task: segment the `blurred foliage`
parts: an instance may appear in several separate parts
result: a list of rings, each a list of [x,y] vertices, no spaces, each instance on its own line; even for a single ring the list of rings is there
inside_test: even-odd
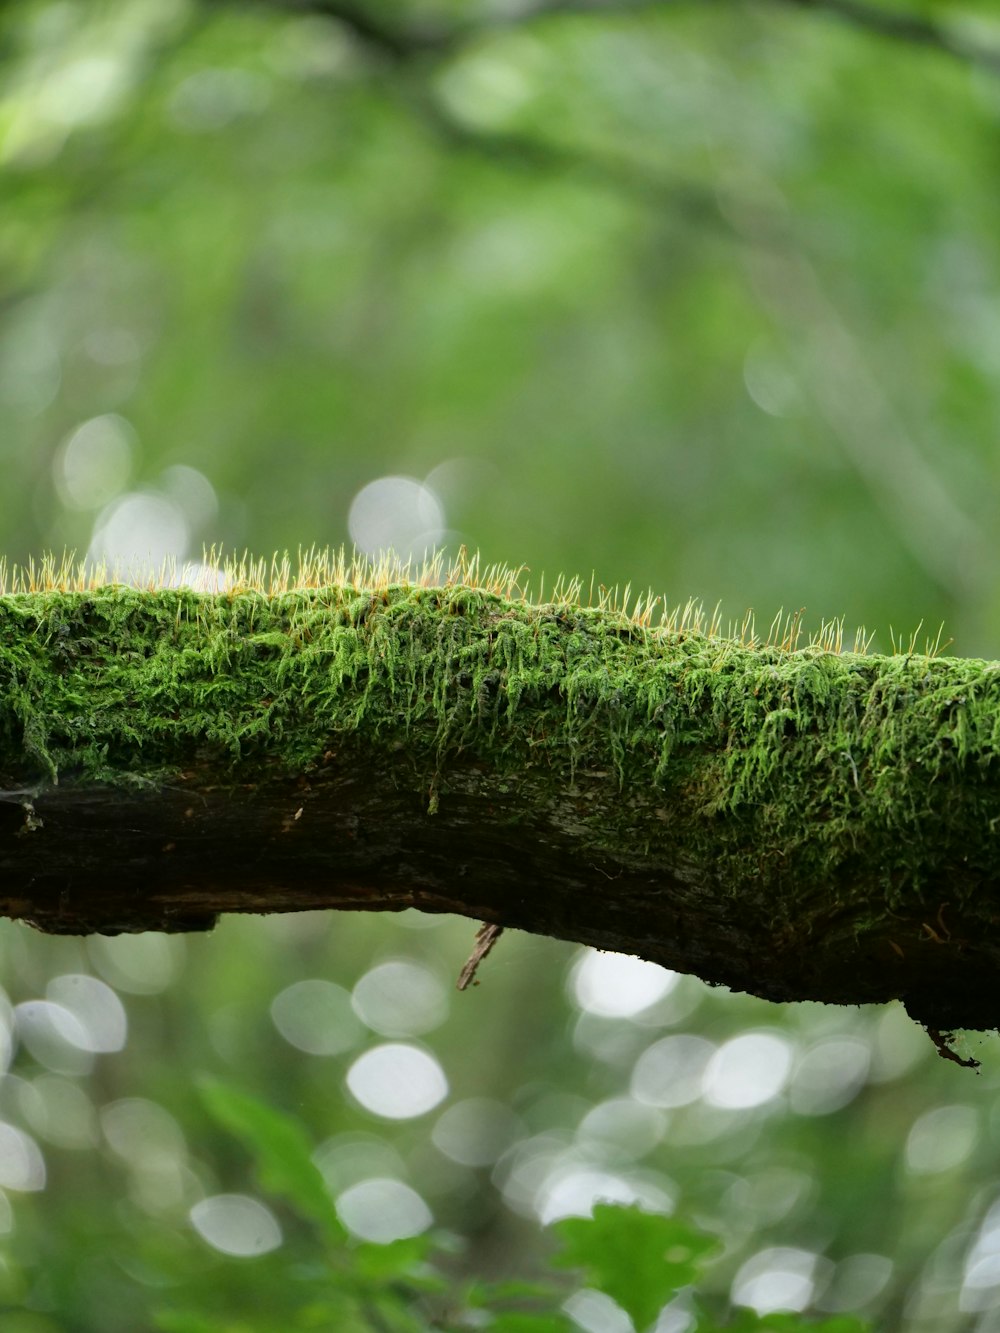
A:
[[[374,506],[403,547],[425,531],[552,578],[559,570],[769,616],[780,606],[869,625],[877,647],[943,620],[958,652],[1000,657],[1000,555],[993,535],[1000,489],[1000,25],[994,0],[828,0],[821,4],[553,6],[550,13],[481,2],[229,5],[188,0],[25,1],[0,8],[0,523],[11,560],[48,548],[197,559],[203,541],[260,552],[361,539],[378,528],[356,510],[363,488],[393,475],[415,479]],[[44,939],[8,923],[0,937],[8,1073],[0,1080],[0,1305],[4,1333],[133,1333],[159,1311],[161,1328],[417,1328],[445,1282],[498,1330],[629,1328],[618,1298],[642,1322],[663,1296],[640,1237],[628,1280],[602,1213],[570,1242],[594,1285],[529,1303],[538,1282],[550,1292],[552,1231],[602,1198],[643,1207],[652,1227],[703,1227],[723,1248],[659,1320],[659,1333],[706,1326],[781,1328],[784,1308],[843,1330],[862,1316],[889,1330],[1000,1328],[1000,1062],[987,1044],[979,1078],[944,1062],[901,1012],[777,1008],[682,979],[627,1002],[643,972],[602,973],[567,945],[506,935],[469,994],[447,998],[472,941],[473,923],[344,917],[227,921],[207,938]],[[947,885],[928,918],[947,923]],[[351,1261],[332,1260],[346,1228]]]
[[[274,1328],[346,1328],[408,1330],[458,1330],[469,1327],[468,1311],[482,1311],[485,1319],[472,1324],[499,1333],[571,1333],[577,1325],[556,1307],[562,1294],[554,1283],[492,1282],[456,1289],[431,1265],[437,1257],[427,1236],[376,1246],[352,1245],[340,1224],[298,1122],[216,1081],[204,1086],[205,1103],[222,1126],[237,1133],[256,1158],[260,1181],[267,1191],[283,1196],[300,1215],[316,1226],[323,1241],[322,1250],[308,1266],[302,1255],[284,1255],[278,1272],[257,1271],[264,1284],[259,1293],[249,1286],[242,1300],[250,1307],[263,1299]],[[590,1289],[612,1299],[631,1319],[639,1333],[651,1327],[682,1293],[691,1313],[685,1312],[685,1325],[695,1333],[717,1333],[723,1326],[755,1333],[792,1333],[812,1327],[818,1333],[866,1333],[867,1324],[847,1315],[816,1323],[791,1314],[761,1315],[745,1310],[723,1325],[699,1309],[687,1296],[721,1247],[713,1236],[679,1219],[620,1205],[595,1203],[591,1217],[568,1217],[552,1227],[563,1244],[553,1261],[558,1267],[583,1270]],[[260,1321],[242,1324],[227,1307],[210,1317],[205,1315],[205,1293],[200,1291],[196,1313],[160,1312],[155,1324],[168,1333],[212,1333],[220,1328],[262,1328]],[[538,1311],[505,1307],[536,1304]]]
[[[392,55],[338,4],[232,6],[171,0],[108,0],[84,9],[57,3],[7,6],[2,22],[0,281],[4,303],[0,374],[7,556],[20,559],[45,547],[88,549],[96,514],[63,504],[54,481],[60,443],[82,422],[113,411],[127,418],[134,442],[130,486],[155,490],[170,464],[199,468],[217,492],[219,512],[191,516],[190,549],[207,539],[258,550],[343,541],[351,496],[381,472],[426,476],[455,458],[471,466],[442,474],[448,537],[544,572],[580,572],[771,615],[781,604],[869,624],[886,647],[888,629],[947,623],[962,652],[997,652],[996,425],[999,410],[997,123],[1000,81],[985,64],[875,34],[818,6],[690,6],[606,14],[367,6],[385,32],[460,29],[455,41]],[[946,2],[915,8],[986,51],[1000,49],[995,8]]]

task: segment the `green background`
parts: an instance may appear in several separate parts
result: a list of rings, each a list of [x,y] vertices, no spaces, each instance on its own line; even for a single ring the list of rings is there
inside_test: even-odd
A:
[[[0,12],[0,523],[10,563],[64,547],[95,559],[200,561],[203,543],[256,553],[374,540],[353,505],[365,485],[398,476],[408,485],[374,493],[398,546],[418,556],[427,539],[528,568],[535,587],[561,573],[722,607],[723,620],[804,608],[807,630],[834,615],[874,632],[876,648],[943,631],[954,653],[1000,658],[998,517],[1000,404],[1000,27],[993,3],[851,7],[671,4],[529,14],[499,5],[367,6],[363,23],[335,4],[231,6],[171,0],[21,4]],[[981,1075],[944,1063],[900,1011],[775,1007],[682,980],[652,1005],[627,1013],[625,972],[593,999],[574,980],[578,950],[549,940],[504,936],[470,993],[451,992],[475,924],[347,916],[227,920],[209,937],[51,941],[8,923],[0,933],[9,1068],[1,1089],[0,1176],[0,1293],[5,1331],[137,1330],[161,1312],[201,1306],[263,1330],[306,1317],[288,1276],[316,1261],[308,1229],[268,1198],[284,1243],[261,1258],[223,1256],[190,1222],[199,1199],[260,1192],[247,1155],[208,1112],[197,1079],[207,1074],[296,1116],[317,1145],[333,1199],[354,1183],[391,1178],[416,1191],[454,1247],[454,1274],[529,1275],[548,1245],[539,1223],[602,1192],[676,1209],[724,1237],[716,1294],[868,1315],[888,1330],[1000,1328],[1000,1064],[994,1045],[973,1037]],[[359,1055],[398,1039],[428,1053],[448,1078],[448,1096],[422,1115],[390,1121],[359,1104],[344,1081]],[[324,991],[334,1054],[308,1054],[280,1034],[271,1003],[303,979],[342,987]],[[402,1034],[345,995],[386,959],[410,965]],[[113,1043],[112,1001],[90,1039],[71,1023],[75,976],[95,977],[121,1001],[129,1032],[122,1048],[88,1053],[80,1044]],[[478,1124],[477,1163],[456,1161],[452,1130]],[[615,1314],[575,1307],[584,1326],[616,1333]],[[788,1065],[765,1101],[745,1103]],[[638,1070],[660,1070],[654,1095]]]

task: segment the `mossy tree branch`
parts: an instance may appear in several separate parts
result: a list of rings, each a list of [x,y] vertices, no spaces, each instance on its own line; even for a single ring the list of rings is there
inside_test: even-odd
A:
[[[1000,960],[1000,665],[908,654],[879,656],[750,644],[579,605],[570,597],[541,607],[479,587],[396,584],[365,592],[348,585],[206,594],[183,589],[20,592],[0,597],[0,912],[54,932],[197,929],[224,911],[264,912],[322,908],[443,911],[638,955],[773,1000],[811,999],[850,1004],[899,998],[929,1027],[994,1027],[1000,1020],[995,980]]]

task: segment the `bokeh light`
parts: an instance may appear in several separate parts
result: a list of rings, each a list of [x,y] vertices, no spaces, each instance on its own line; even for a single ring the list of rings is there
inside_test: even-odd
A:
[[[979,1136],[979,1116],[973,1107],[963,1104],[954,1104],[925,1111],[912,1126],[906,1140],[905,1151],[906,1164],[910,1172],[921,1175],[931,1175],[957,1168],[968,1159],[975,1149]]]
[[[41,1073],[29,1082],[20,1082],[18,1102],[26,1124],[38,1137],[61,1149],[81,1151],[95,1147],[98,1141],[98,1123],[95,1109],[87,1091],[72,1079],[60,1075]]]
[[[293,983],[281,991],[271,1003],[271,1016],[276,1028],[291,1045],[311,1055],[334,1055],[349,1049],[362,1039],[364,1029],[352,1010],[350,994],[335,983],[319,979],[309,979]]]
[[[36,1192],[44,1189],[46,1182],[46,1166],[38,1145],[32,1137],[17,1127],[0,1121],[0,1188],[22,1192]]]
[[[54,977],[47,985],[46,996],[49,1001],[74,1015],[78,1022],[80,1031],[69,1038],[83,1049],[97,1053],[119,1051],[125,1046],[127,1032],[127,1019],[124,1007],[112,988],[96,978],[83,974],[71,974]]]
[[[705,1038],[692,1034],[678,1034],[665,1037],[648,1047],[636,1062],[631,1081],[632,1096],[651,1106],[667,1108],[685,1106],[701,1097],[705,1071],[716,1052],[715,1044]]]
[[[783,1089],[792,1063],[793,1053],[789,1040],[775,1033],[748,1032],[732,1038],[724,1043],[714,1052],[705,1070],[703,1085],[705,1099],[710,1105],[735,1110],[744,1110],[764,1105],[774,1099]]]
[[[77,426],[60,447],[54,463],[54,480],[61,500],[68,508],[81,510],[100,509],[123,491],[133,470],[136,445],[136,433],[128,421],[119,415],[111,413],[90,419]]]
[[[186,947],[185,936],[169,935],[159,932],[145,932],[141,934],[123,934],[116,936],[93,935],[86,938],[87,952],[94,968],[108,984],[116,990],[138,995],[161,994],[182,973]]]
[[[572,1294],[563,1304],[563,1308],[577,1326],[589,1333],[634,1333],[631,1319],[612,1299],[601,1292],[586,1288]]]
[[[282,1233],[278,1222],[271,1210],[258,1200],[242,1194],[221,1194],[201,1200],[190,1208],[190,1220],[197,1233],[214,1249],[231,1256],[252,1257],[265,1254],[277,1248],[282,1243]]]
[[[381,1117],[396,1120],[408,1119],[427,1114],[448,1095],[448,1082],[441,1065],[431,1053],[413,1045],[393,1042],[379,1045],[365,1052],[354,1061],[347,1073],[346,1082],[351,1093],[364,1108]]]
[[[651,1152],[662,1139],[666,1131],[668,1122],[666,1116],[660,1111],[625,1097],[616,1097],[596,1104],[589,1109],[579,1125],[576,1136],[579,1142],[592,1144],[599,1148],[602,1155],[607,1161],[627,1161],[640,1159]]]
[[[90,561],[126,573],[134,571],[137,578],[171,560],[181,560],[187,552],[191,536],[190,527],[179,505],[167,496],[150,492],[130,492],[113,501],[99,515],[87,554]]]
[[[448,1004],[444,988],[436,975],[423,965],[407,959],[394,959],[379,964],[364,974],[355,986],[350,999],[354,1010],[367,1027],[383,1036],[395,1037],[416,1036],[438,1027],[447,1018]]]
[[[680,979],[677,974],[651,963],[624,955],[587,950],[583,952],[574,967],[570,980],[572,992],[579,1006],[587,1012],[607,1017],[624,1017],[639,1014],[670,993]]]
[[[760,1251],[742,1264],[732,1283],[732,1298],[735,1304],[751,1306],[758,1314],[803,1310],[809,1305],[817,1283],[817,1275],[821,1265],[821,1256],[808,1250],[792,1247],[775,1247]]]
[[[871,1050],[868,1042],[854,1038],[829,1038],[816,1042],[797,1058],[789,1092],[790,1104],[795,1114],[813,1116],[828,1115],[848,1104],[858,1095],[868,1079],[871,1063]]]
[[[435,1124],[432,1133],[432,1141],[441,1153],[463,1166],[475,1168],[492,1166],[523,1130],[523,1125],[513,1111],[501,1101],[476,1096],[460,1101],[447,1108]]]
[[[331,1137],[316,1149],[313,1159],[332,1195],[336,1197],[350,1187],[367,1179],[378,1178],[402,1179],[408,1174],[402,1155],[387,1139],[375,1133],[345,1132]]]
[[[17,1037],[38,1063],[53,1072],[72,1075],[89,1072],[93,1065],[92,1036],[78,1016],[71,1010],[59,1004],[42,1000],[23,1001],[14,1008]]]
[[[350,1232],[361,1239],[383,1244],[422,1233],[433,1223],[433,1217],[424,1200],[411,1188],[397,1179],[376,1177],[359,1181],[337,1196],[336,1205],[341,1220]]]
[[[421,558],[441,544],[446,530],[445,514],[441,502],[430,488],[412,477],[400,476],[386,476],[370,482],[357,493],[351,503],[347,521],[348,530],[356,549],[370,555],[390,550],[403,559]]]

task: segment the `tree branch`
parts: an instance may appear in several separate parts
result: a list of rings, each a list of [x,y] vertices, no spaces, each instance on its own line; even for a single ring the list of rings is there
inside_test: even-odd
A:
[[[200,928],[221,911],[267,912],[319,908],[444,911],[641,956],[773,1000],[810,999],[853,1004],[902,997],[913,1015],[935,1029],[995,1026],[1000,1019],[995,983],[1000,954],[1000,887],[995,828],[1000,807],[1000,665],[908,654],[884,658],[836,652],[834,639],[792,652],[793,633],[770,648],[580,605],[570,596],[540,607],[483,586],[340,585],[205,595],[182,589],[25,592],[0,599],[0,912],[57,932]]]
[[[449,147],[497,162],[515,170],[571,174],[601,188],[608,188],[649,208],[666,209],[701,228],[710,226],[727,235],[732,232],[716,192],[700,183],[646,172],[640,164],[526,133],[490,130],[468,124],[450,111],[431,90],[419,83],[399,88],[410,109]],[[474,21],[441,23],[401,23],[384,19],[376,6],[361,6],[350,0],[264,0],[268,8],[323,17],[341,24],[365,49],[394,67],[418,65],[422,60],[444,57],[460,49],[469,40],[485,32],[518,25],[545,16],[572,12],[576,0],[504,14],[485,15]],[[760,218],[758,231],[764,233],[769,226],[777,244],[784,233],[777,219]],[[649,0],[619,0],[619,6],[642,9]],[[580,12],[606,12],[602,8],[583,4]],[[607,6],[606,13],[616,13],[620,9]]]
[[[600,153],[582,150],[531,134],[473,128],[453,116],[435,99],[421,96],[416,103],[419,115],[449,147],[503,164],[514,171],[545,172],[548,176],[563,175],[618,194],[646,208],[655,209],[700,229],[710,228],[731,237],[735,231],[720,201],[725,198],[724,192],[714,192],[695,181],[646,172],[639,164]],[[762,248],[786,245],[786,229],[780,220],[762,208],[755,209],[755,238]]]
[[[825,12],[854,26],[888,39],[937,51],[968,64],[981,68],[993,74],[1000,74],[1000,48],[982,45],[961,36],[950,28],[922,15],[901,13],[857,0],[771,0],[775,3],[804,11]]]
[[[487,32],[563,16],[606,18],[679,7],[686,0],[544,0],[509,10],[482,14],[473,20],[399,25],[385,22],[371,5],[362,7],[348,0],[275,0],[282,9],[326,16],[343,24],[361,40],[399,62],[423,56],[450,54],[471,38]],[[860,0],[768,0],[772,7],[829,15],[863,31],[896,42],[930,49],[993,74],[1000,74],[1000,47],[982,44],[960,34],[954,28],[922,15],[902,13]],[[717,8],[731,4],[731,0],[714,0]]]
[[[394,62],[406,62],[425,55],[444,55],[458,48],[475,30],[469,25],[460,23],[436,24],[386,21],[375,6],[362,6],[347,0],[277,0],[277,7],[291,12],[311,14],[330,19],[342,25],[360,42]]]
[[[644,205],[675,210],[687,220],[731,233],[726,200],[699,183],[672,179],[642,171],[641,166],[523,133],[490,131],[468,125],[449,112],[436,97],[424,89],[410,96],[411,106],[431,128],[452,145],[521,169],[570,171],[601,186],[610,187]],[[677,6],[685,0],[548,0],[463,21],[407,23],[383,19],[377,6],[356,4],[354,0],[271,0],[272,5],[291,12],[316,14],[340,23],[365,47],[399,66],[450,56],[470,40],[485,33],[562,16],[614,17]],[[1000,73],[1000,48],[978,45],[921,16],[894,13],[860,0],[770,0],[771,5],[827,14],[882,37],[938,51],[995,74]],[[758,208],[755,229],[757,244],[782,247],[787,231],[781,219]]]

